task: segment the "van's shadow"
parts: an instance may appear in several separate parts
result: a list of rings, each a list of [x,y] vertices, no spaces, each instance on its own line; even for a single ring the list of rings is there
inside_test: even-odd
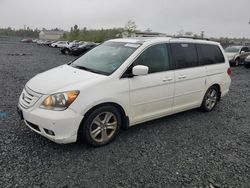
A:
[[[42,136],[30,131],[31,130],[27,127],[22,131],[18,133],[20,138],[24,139],[29,142],[33,142],[35,147],[36,144],[40,146],[35,149],[41,150],[45,149],[46,150],[50,149],[65,152],[75,152],[77,151],[86,152],[102,148],[101,150],[110,149],[118,147],[125,147],[127,142],[128,144],[135,143],[140,144],[141,139],[147,139],[147,136],[158,131],[163,131],[170,135],[172,131],[179,129],[182,124],[184,127],[187,118],[194,118],[194,116],[206,116],[198,109],[191,110],[179,113],[143,123],[133,126],[127,129],[126,130],[122,129],[116,139],[111,143],[105,146],[97,148],[90,147],[86,143],[82,143],[78,142],[70,144],[58,144],[53,142]],[[22,122],[20,126],[26,126]],[[178,124],[178,127],[173,125]],[[166,137],[169,135],[165,135]],[[133,141],[130,140],[133,139]],[[187,125],[190,126],[192,125]]]

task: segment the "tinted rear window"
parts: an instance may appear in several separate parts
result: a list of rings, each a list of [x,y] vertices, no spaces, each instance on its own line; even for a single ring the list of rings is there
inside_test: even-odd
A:
[[[219,47],[215,45],[203,44],[197,44],[198,55],[199,57],[199,61],[201,65],[208,65],[212,64],[221,63],[225,62],[225,60],[223,55]]]
[[[176,69],[178,69],[192,67],[198,66],[198,60],[196,48],[194,44],[186,43],[172,43],[171,46],[173,57],[173,58],[175,65]]]

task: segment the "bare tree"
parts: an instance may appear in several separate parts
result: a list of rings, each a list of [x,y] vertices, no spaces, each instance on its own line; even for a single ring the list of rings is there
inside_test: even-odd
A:
[[[134,36],[133,35],[135,32],[137,27],[134,21],[130,20],[126,23],[126,24],[124,29],[125,33],[127,36],[128,37]]]

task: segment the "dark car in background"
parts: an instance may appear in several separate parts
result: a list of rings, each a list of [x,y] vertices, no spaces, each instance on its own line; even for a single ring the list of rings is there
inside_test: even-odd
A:
[[[28,43],[32,43],[32,39],[28,38],[27,39],[23,39],[19,42]]]
[[[70,43],[69,44],[69,45],[62,48],[60,50],[62,54],[71,54],[71,50],[74,48],[76,48],[83,44],[85,42],[79,41],[74,41]]]
[[[244,64],[246,68],[250,68],[250,55],[246,57],[244,63]]]
[[[85,53],[90,50],[97,46],[99,44],[93,43],[88,43],[90,44],[85,44],[78,46],[80,47],[75,47],[71,49],[71,54],[77,56],[78,56]]]

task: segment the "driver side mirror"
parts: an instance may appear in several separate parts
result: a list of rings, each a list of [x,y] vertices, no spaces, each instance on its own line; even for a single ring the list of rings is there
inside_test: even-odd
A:
[[[245,51],[241,51],[240,54],[242,54],[247,53]]]
[[[142,65],[137,65],[133,67],[132,71],[133,75],[138,76],[147,75],[149,70],[150,69],[146,66]]]

